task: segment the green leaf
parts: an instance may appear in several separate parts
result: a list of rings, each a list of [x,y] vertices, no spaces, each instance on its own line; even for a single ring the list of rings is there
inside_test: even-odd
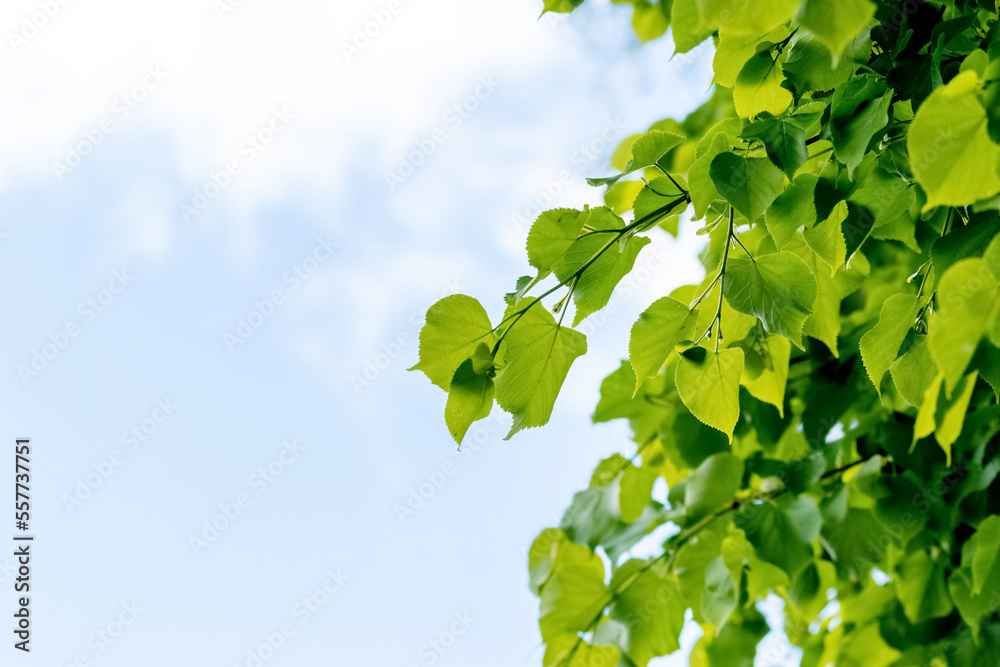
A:
[[[671,28],[676,54],[684,54],[695,48],[711,36],[711,30],[703,30],[700,26],[700,18],[697,0],[674,0],[671,13]]]
[[[804,114],[778,117],[768,116],[761,117],[746,127],[741,136],[745,139],[756,139],[762,142],[769,159],[791,179],[795,178],[795,172],[807,161],[806,132],[820,117],[819,113]]]
[[[761,560],[757,557],[753,546],[746,538],[744,532],[732,526],[729,535],[722,542],[721,553],[725,563],[731,574],[735,585],[740,585],[745,569],[747,576],[747,592],[750,600],[764,599],[769,593],[776,591],[781,587],[787,587],[791,584],[789,578],[783,570],[772,564]]]
[[[784,417],[784,402],[789,366],[791,343],[787,338],[775,335],[761,335],[753,332],[739,344],[745,355],[745,362],[741,383],[752,396],[777,408],[780,417]]]
[[[768,230],[779,249],[784,248],[794,237],[799,228],[812,226],[816,222],[817,212],[814,197],[818,178],[811,174],[800,174],[774,201],[766,211],[765,222]]]
[[[853,41],[855,37],[865,29],[875,12],[875,5],[868,0],[840,0],[836,3],[825,0],[805,0],[797,17],[798,22],[812,33],[829,48],[834,58],[834,66],[847,45]]]
[[[635,2],[632,19],[632,27],[640,41],[644,43],[658,38],[664,35],[669,25],[671,7],[669,3],[665,5],[657,0],[651,3],[644,0]]]
[[[641,468],[631,465],[625,468],[620,485],[619,500],[621,520],[626,523],[633,523],[641,517],[646,507],[650,503],[653,486],[659,475],[658,467],[649,465],[644,462]]]
[[[937,307],[930,321],[928,342],[931,353],[937,365],[945,375],[947,392],[950,394],[967,369],[983,335],[990,331],[997,318],[997,312],[1000,307],[1000,285],[986,262],[977,258],[969,258],[956,263],[950,267],[940,280],[935,299]]]
[[[458,367],[473,354],[481,342],[492,346],[496,339],[487,313],[475,298],[463,295],[451,295],[433,304],[428,310],[425,324],[420,333],[419,352],[420,360],[409,370],[420,370],[436,385],[447,391]]]
[[[675,381],[679,397],[694,416],[707,425],[724,433],[732,440],[733,431],[739,418],[739,383],[742,373],[744,358],[743,351],[737,348],[712,351],[697,346],[682,354],[679,358],[675,373]]]
[[[881,565],[886,556],[886,550],[897,542],[887,535],[886,525],[879,521],[871,509],[846,508],[849,493],[846,488],[842,495],[844,502],[844,519],[839,521],[834,517],[827,518],[822,528],[822,534],[825,541],[833,549],[837,571],[840,577],[854,579],[868,575],[872,568]]]
[[[990,221],[961,226],[938,238],[932,245],[930,254],[936,277],[943,277],[954,264],[964,259],[982,256],[996,276],[995,258],[983,256],[985,252],[997,234],[996,226]]]
[[[743,612],[742,623],[729,623],[720,629],[718,633],[704,649],[704,664],[710,667],[754,667],[754,656],[758,649],[758,645],[771,629],[762,614],[755,609]],[[699,641],[699,645],[707,641],[704,637]],[[697,654],[698,644],[692,654]]]
[[[489,416],[494,401],[495,389],[492,377],[475,373],[473,362],[470,358],[461,364],[451,381],[445,412],[446,423],[455,441],[460,444],[472,423]]]
[[[507,439],[522,429],[543,425],[548,422],[557,395],[573,361],[587,351],[586,338],[580,333],[558,325],[550,313],[542,307],[532,306],[510,326],[506,338],[505,367],[495,380],[497,401],[502,408],[514,416],[514,422]]]
[[[731,503],[742,486],[743,470],[744,466],[742,459],[730,453],[720,453],[708,457],[684,482],[684,504],[688,521],[692,523],[714,512]]]
[[[1000,515],[991,515],[982,521],[978,527],[973,537],[975,546],[971,564],[972,582],[971,592],[975,595],[981,594],[990,574],[997,563],[998,548],[1000,550]]]
[[[557,528],[546,528],[536,537],[528,552],[529,580],[529,587],[535,595],[539,595],[541,587],[545,584],[551,574],[552,568],[560,548],[566,540],[563,531]]]
[[[915,178],[927,194],[925,211],[940,205],[967,205],[1000,192],[1000,178],[996,166],[1000,160],[1000,147],[991,140],[988,133],[986,111],[975,95],[978,78],[974,71],[965,71],[958,75],[948,84],[935,90],[919,108],[907,134],[907,145]]]
[[[913,325],[917,314],[925,301],[915,295],[903,294],[896,294],[885,300],[882,306],[878,324],[863,335],[860,341],[860,351],[864,365],[873,384],[881,396],[880,385],[885,372],[889,370],[895,360],[907,334]]]
[[[981,623],[1000,608],[1000,561],[996,557],[998,522],[995,514],[981,522],[977,530],[964,544],[962,550],[961,568],[956,569],[949,578],[948,585],[950,594],[962,618],[972,631],[973,638],[978,644]]]
[[[917,408],[922,405],[924,395],[939,372],[928,347],[926,335],[915,335],[911,346],[891,364],[890,372],[897,390],[902,397]]]
[[[700,611],[704,621],[719,628],[725,625],[738,605],[738,591],[724,560],[721,555],[710,561],[705,569],[705,582],[701,597]]]
[[[645,561],[631,560],[622,565],[614,578],[618,580],[635,578],[611,606],[610,616],[628,627],[627,641],[623,650],[637,667],[644,667],[654,658],[671,654],[680,648],[679,637],[684,625],[684,616],[686,609],[677,581],[672,574],[662,574],[657,566],[649,567]]]
[[[993,389],[995,399],[1000,401],[1000,349],[984,341],[977,351],[976,355],[971,363],[971,367],[978,372],[979,376]]]
[[[733,89],[733,97],[737,113],[740,117],[747,118],[766,112],[776,116],[784,112],[793,102],[792,92],[782,86],[784,76],[782,64],[768,51],[763,51],[750,58],[740,71]]]
[[[888,124],[888,113],[892,99],[892,92],[880,81],[865,77],[850,80],[846,86],[838,87],[833,96],[831,107],[830,131],[831,139],[837,159],[846,165],[850,175],[860,164],[874,136]]]
[[[548,642],[562,634],[587,630],[590,623],[610,600],[610,593],[605,585],[605,571],[601,559],[584,546],[567,542],[560,546],[549,577],[541,589],[539,626],[543,640]]]
[[[569,13],[582,4],[584,0],[544,0],[543,16],[546,12]]]
[[[776,43],[788,37],[790,31],[787,26],[782,26],[765,35],[754,34],[744,35],[736,35],[729,33],[720,34],[713,62],[714,77],[713,83],[729,88],[733,88],[740,72],[748,60],[758,52],[761,47]]]
[[[944,379],[944,375],[939,372],[926,389],[914,424],[913,447],[920,439],[933,433],[935,429],[939,403],[939,399],[944,399],[941,389]]]
[[[841,227],[848,217],[848,208],[847,203],[842,201],[835,206],[827,219],[813,227],[805,230],[803,235],[807,243],[827,265],[832,276],[843,266],[847,258],[847,245]]]
[[[634,440],[644,443],[658,432],[664,419],[673,412],[673,408],[659,403],[652,403],[644,393],[635,394],[636,377],[628,361],[622,361],[619,368],[605,378],[600,385],[600,400],[592,416],[592,422],[599,423],[620,419],[628,419],[632,428]],[[658,386],[650,389],[651,393],[662,393],[661,386],[670,380],[665,377],[651,382]]]
[[[758,557],[779,567],[793,577],[812,559],[812,542],[819,534],[822,518],[819,508],[811,497],[804,495],[797,496],[783,495],[773,501],[743,505],[737,515],[736,525],[745,531],[747,539],[754,545]]]
[[[726,270],[724,291],[727,302],[739,312],[758,317],[768,333],[784,336],[801,348],[801,336],[804,323],[810,314],[817,297],[817,281],[804,261],[792,252],[766,254],[755,258],[730,258]]]
[[[850,632],[845,634],[840,643],[840,654],[836,663],[837,667],[888,667],[894,664],[902,656],[899,651],[887,644],[880,631],[878,621],[860,628],[855,627]]]
[[[561,518],[560,527],[571,542],[594,549],[613,531],[618,523],[618,511],[616,493],[617,489],[610,487],[592,487],[574,494],[572,503]]]
[[[800,32],[788,53],[788,58],[784,66],[786,76],[799,93],[811,90],[824,91],[833,90],[847,81],[861,65],[867,65],[872,51],[872,42],[869,37],[870,31],[864,28],[846,48],[838,62],[834,62],[834,56],[817,37]]]
[[[749,3],[744,0],[696,0],[700,13],[702,27],[707,30],[717,30],[721,33],[740,35],[766,34],[790,20],[795,14],[802,0],[771,0],[766,3]]]
[[[538,277],[535,282],[549,275],[557,264],[561,262],[566,251],[573,245],[589,216],[574,209],[554,209],[541,214],[530,229],[527,241],[527,251],[529,263],[538,270]]]
[[[688,206],[685,195],[668,177],[658,177],[650,182],[640,190],[633,203],[634,216],[637,220],[648,216],[664,209],[670,210],[671,204],[681,211]],[[676,229],[673,234],[676,236]]]
[[[978,639],[982,623],[1000,608],[1000,598],[995,587],[1000,583],[1000,577],[995,578],[991,576],[992,591],[985,591],[977,596],[972,591],[972,576],[968,566],[953,571],[948,580],[949,593],[963,620],[972,632],[974,638]],[[975,663],[975,667],[985,667],[995,663],[985,662]]]
[[[609,457],[602,460],[598,465],[593,472],[590,483],[590,488],[597,487],[605,487],[611,484],[630,464],[629,460],[619,453],[614,453]]]
[[[605,205],[609,208],[617,215],[623,215],[626,211],[631,210],[636,197],[643,187],[642,181],[621,181],[609,187],[604,195],[604,199]]]
[[[958,385],[957,390],[950,398],[941,388],[944,383],[944,374],[939,374],[925,392],[923,401],[919,409],[915,423],[913,443],[933,432],[938,443],[945,453],[947,465],[951,465],[952,452],[951,447],[961,433],[977,376],[973,371]]]
[[[939,395],[938,412],[936,420],[935,438],[946,454],[946,463],[950,467],[952,458],[952,446],[958,439],[962,430],[977,377],[977,373],[973,372],[966,376],[963,382],[956,387],[957,391],[947,401],[943,394]]]
[[[632,145],[632,159],[629,169],[634,170],[653,166],[665,155],[674,148],[684,142],[685,137],[679,134],[658,130],[650,130],[638,137]]]
[[[637,379],[634,395],[646,379],[656,375],[677,344],[684,340],[690,339],[694,331],[699,313],[698,309],[692,310],[682,303],[671,297],[663,297],[655,302],[643,313],[632,327],[629,345],[629,357]]]
[[[572,285],[573,298],[576,305],[574,326],[591,314],[606,306],[610,300],[616,286],[632,269],[636,258],[643,247],[650,243],[650,238],[629,236],[623,245],[619,240],[618,231],[624,229],[623,221],[607,208],[601,207],[585,211],[584,233],[566,250],[562,261],[555,267],[555,274],[562,283]],[[588,230],[602,230],[602,233],[593,233]]]
[[[870,211],[873,217],[874,227],[884,226],[895,220],[908,211],[914,205],[916,198],[913,185],[881,168],[873,153],[868,153],[855,173],[855,180],[861,184],[849,195],[849,201]]]
[[[896,576],[893,580],[897,596],[903,606],[906,615],[910,622],[916,624],[935,618],[946,616],[952,611],[953,607],[947,588],[945,578],[945,563],[933,558],[924,549],[909,553],[896,567]]]
[[[692,610],[695,620],[720,625],[728,619],[738,603],[738,598],[736,588],[724,561],[720,555],[722,541],[715,524],[698,532],[679,549],[673,568],[685,599]]]
[[[660,130],[651,130],[635,138],[631,146],[631,158],[621,173],[610,177],[600,178],[588,178],[587,182],[591,185],[612,185],[629,173],[654,165],[669,152],[684,142],[685,137],[677,134]]]
[[[711,175],[711,169],[714,159],[721,154],[727,154],[731,146],[731,138],[725,133],[720,133],[715,136],[706,152],[696,159],[689,168],[688,175],[688,185],[694,211],[694,219],[704,218],[711,204],[720,196]]]
[[[563,634],[553,638],[547,644],[543,659],[543,667],[612,667],[619,664],[620,652],[617,646],[596,646],[582,640],[575,634]]]
[[[825,269],[827,264],[799,237],[793,243],[787,246],[788,250],[796,254],[804,261],[817,282],[817,298],[813,305],[812,310],[803,327],[802,333],[823,342],[835,357],[839,356],[838,338],[841,328],[841,320],[840,309],[842,297],[842,287]]]
[[[751,222],[760,220],[782,190],[784,182],[784,174],[766,158],[747,158],[727,152],[718,155],[711,161],[710,176],[717,190],[737,211]]]

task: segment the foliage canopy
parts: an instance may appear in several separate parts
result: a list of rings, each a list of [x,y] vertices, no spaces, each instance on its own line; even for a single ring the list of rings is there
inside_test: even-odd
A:
[[[633,27],[643,42],[671,32],[677,54],[712,39],[716,85],[711,99],[683,120],[666,119],[625,141],[612,158],[613,175],[589,180],[605,190],[606,207],[545,211],[529,230],[526,257],[535,274],[518,280],[499,323],[471,296],[450,296],[432,306],[421,334],[418,369],[448,393],[445,422],[457,441],[497,404],[514,417],[510,434],[547,423],[562,384],[588,345],[574,326],[606,305],[654,233],[677,233],[678,218],[708,237],[700,257],[706,276],[652,302],[632,328],[627,360],[603,381],[594,421],[628,420],[635,439],[633,458],[616,454],[598,463],[589,486],[575,496],[559,527],[541,532],[529,552],[530,585],[539,598],[545,667],[638,666],[677,650],[687,614],[703,628],[689,663],[703,667],[739,667],[783,663],[787,657],[758,654],[761,640],[771,630],[783,631],[806,667],[994,667],[1000,664],[1000,188],[1000,31],[995,0],[615,0],[633,5]],[[784,627],[772,629],[758,607],[768,597],[783,602]],[[545,0],[545,11],[570,12],[584,0]],[[631,557],[634,546],[654,540],[658,556]]]

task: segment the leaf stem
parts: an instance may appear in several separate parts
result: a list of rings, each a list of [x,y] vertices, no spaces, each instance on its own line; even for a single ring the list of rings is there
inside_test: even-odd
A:
[[[737,235],[733,234],[732,238],[746,253],[750,259],[754,262],[756,261],[754,257],[746,247],[739,239]]]
[[[719,296],[716,314],[706,330],[702,335],[694,344],[697,345],[706,338],[710,338],[717,324],[715,346],[715,351],[718,352],[719,345],[723,337],[721,321],[721,316],[725,284],[725,273],[728,261],[729,251],[731,245],[734,240],[739,243],[734,234],[734,210],[732,206],[729,206],[729,223],[726,241],[724,247],[724,253],[718,277],[720,284]],[[699,300],[704,297],[699,297]]]
[[[722,271],[720,270],[702,293],[690,304],[689,309],[693,309],[697,307],[707,296],[715,285],[720,279]]]
[[[543,299],[564,286],[575,284],[585,271],[610,248],[622,238],[640,231],[645,231],[646,226],[651,227],[681,202],[687,202],[686,194],[672,200],[665,205],[636,220],[619,230],[596,230],[587,233],[602,232],[614,232],[614,237],[604,244],[600,249],[569,277],[533,300],[527,306],[516,312],[508,315],[491,331],[495,332],[510,320],[513,320],[500,335],[491,354],[496,355],[500,345],[511,329],[524,314]]]

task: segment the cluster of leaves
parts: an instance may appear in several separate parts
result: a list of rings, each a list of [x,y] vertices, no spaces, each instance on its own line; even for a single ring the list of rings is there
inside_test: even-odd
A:
[[[603,382],[594,422],[628,419],[637,449],[631,459],[619,454],[599,462],[588,489],[577,494],[558,528],[545,529],[529,551],[530,584],[539,598],[546,667],[635,666],[675,651],[688,613],[704,630],[689,663],[705,667],[749,667],[770,627],[757,606],[774,595],[784,601],[784,632],[806,667],[1000,666],[1000,662],[1000,284],[1000,29],[994,0],[658,0],[630,0],[638,36],[650,40],[670,29],[677,52],[687,52],[710,38],[715,44],[713,97],[681,122],[667,119],[625,141],[612,158],[615,175],[589,181],[606,189],[604,207],[547,211],[536,220],[527,239],[528,261],[537,273],[519,280],[497,325],[475,298],[452,295],[431,307],[421,334],[419,369],[447,393],[446,423],[457,441],[496,404],[514,416],[512,432],[545,424],[573,361],[586,352],[586,338],[562,320],[574,309],[573,326],[605,306],[653,233],[676,234],[682,219],[707,237],[702,282],[681,287],[651,304],[632,328],[627,360]],[[546,11],[571,11],[584,0],[546,0]]]

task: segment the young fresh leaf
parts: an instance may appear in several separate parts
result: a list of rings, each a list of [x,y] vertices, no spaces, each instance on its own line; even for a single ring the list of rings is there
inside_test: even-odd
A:
[[[735,310],[759,318],[767,332],[786,337],[801,348],[801,336],[804,323],[810,314],[817,297],[817,284],[816,279],[804,261],[793,253],[785,252],[765,255],[754,258],[730,258],[727,268],[724,293],[727,301]]]
[[[472,423],[489,416],[494,401],[495,389],[493,379],[489,375],[479,374],[473,369],[473,362],[470,358],[461,364],[456,372],[451,382],[445,411],[446,423],[455,441],[460,444]]]
[[[848,217],[848,204],[842,201],[837,204],[826,220],[806,230],[803,235],[807,243],[828,266],[832,275],[836,273],[844,264],[847,258],[847,245],[842,230],[842,226]]]
[[[507,439],[522,429],[543,425],[548,422],[558,393],[573,361],[587,351],[586,337],[574,330],[559,326],[551,314],[543,307],[533,307],[534,301],[522,301],[522,308],[528,308],[521,317],[507,313],[510,318],[519,318],[510,324],[504,341],[506,345],[505,367],[495,380],[497,401],[502,408],[514,416],[514,422]]]
[[[685,54],[698,46],[711,36],[712,30],[705,30],[700,27],[701,22],[697,0],[674,0],[671,12],[671,28],[676,54]]]
[[[743,352],[740,348],[711,351],[701,347],[695,347],[680,355],[675,372],[675,381],[678,393],[683,403],[700,421],[724,433],[732,440],[733,431],[739,418],[739,384],[742,373],[744,360]]]
[[[907,134],[907,145],[915,178],[927,194],[925,211],[940,205],[960,206],[970,204],[1000,192],[1000,177],[997,166],[1000,161],[1000,148],[988,135],[986,111],[976,97],[977,75],[972,71],[966,71],[957,76],[948,84],[935,90],[919,108]]]
[[[712,203],[719,197],[719,193],[711,176],[711,167],[714,160],[718,155],[728,153],[731,146],[731,140],[728,134],[720,133],[715,136],[707,150],[693,162],[688,171],[688,183],[691,200],[694,208],[694,220],[704,218]]]
[[[759,400],[772,405],[778,410],[780,416],[784,417],[784,401],[788,374],[791,345],[789,339],[776,335],[767,335],[758,330],[753,332],[737,344],[744,350],[745,362],[741,383],[751,395]]]
[[[785,175],[766,158],[751,158],[738,156],[733,153],[725,152],[716,156],[711,163],[710,172],[711,178],[717,190],[737,211],[751,222],[755,222],[760,219],[782,191]]]
[[[872,50],[872,41],[869,36],[870,31],[866,28],[849,43],[838,61],[835,63],[835,57],[819,38],[803,32],[798,33],[788,53],[788,58],[784,66],[786,77],[799,92],[811,90],[822,91],[833,90],[850,79],[861,65],[868,65]]]
[[[811,32],[830,49],[833,56],[835,66],[846,46],[865,28],[875,14],[875,5],[868,0],[838,0],[838,2],[830,2],[826,0],[804,0],[796,20]]]
[[[744,467],[743,460],[731,453],[720,453],[708,457],[684,482],[684,503],[686,520],[693,523],[731,503],[742,486]]]
[[[792,180],[795,176],[795,172],[807,161],[806,132],[820,117],[819,113],[804,114],[776,117],[768,115],[760,117],[744,129],[741,136],[745,139],[756,139],[762,143],[769,158],[779,168]]]
[[[800,228],[813,226],[817,219],[817,212],[814,198],[818,178],[811,174],[800,174],[789,186],[782,191],[766,211],[765,220],[768,231],[779,249],[783,248],[793,239]]]
[[[860,341],[860,351],[864,365],[873,384],[881,396],[880,385],[885,372],[889,370],[895,360],[907,334],[914,324],[916,316],[925,301],[915,295],[905,294],[897,294],[886,299],[882,305],[879,321],[875,326],[863,335]]]
[[[606,306],[610,300],[616,285],[630,272],[641,249],[651,242],[647,237],[630,236],[622,247],[619,241],[619,231],[624,229],[624,223],[608,209],[602,207],[584,212],[584,232],[566,251],[561,262],[555,268],[555,274],[563,283],[571,285],[576,309],[574,325],[579,324],[584,318]]]
[[[496,339],[487,313],[475,298],[463,295],[452,295],[438,301],[428,309],[425,326],[421,330],[419,347],[420,361],[409,370],[420,370],[436,385],[448,392],[454,373],[464,361],[471,358],[480,343],[493,344]]]
[[[858,78],[837,89],[833,96],[831,107],[830,130],[831,139],[838,160],[846,165],[850,175],[860,165],[874,136],[888,124],[888,113],[892,99],[892,92],[880,81],[869,78]]]
[[[815,277],[817,282],[817,297],[811,312],[803,327],[803,334],[814,338],[824,343],[835,358],[839,356],[838,336],[841,330],[841,318],[840,314],[842,295],[842,284],[825,270],[826,264],[802,239],[800,235],[786,248],[801,258]]]
[[[913,443],[933,432],[938,443],[946,455],[946,463],[950,468],[952,456],[952,444],[958,439],[963,427],[968,407],[978,374],[973,372],[964,377],[950,398],[944,390],[944,376],[940,373],[926,391],[915,422]]]
[[[993,329],[1000,306],[1000,285],[986,262],[977,258],[969,258],[952,265],[940,280],[935,299],[938,306],[930,320],[928,344],[930,351],[946,380],[946,388],[949,395],[965,373],[982,337]]]
[[[703,28],[707,30],[717,30],[722,33],[738,35],[764,35],[790,20],[797,10],[801,0],[771,0],[766,3],[753,4],[742,0],[697,0]]]
[[[610,598],[610,594],[604,582],[605,572],[601,559],[585,546],[566,542],[561,545],[548,578],[540,592],[540,619],[539,624],[543,640],[549,641],[565,633],[574,633],[586,630],[596,614],[606,605]]]
[[[814,499],[806,495],[795,496],[783,495],[774,502],[744,505],[736,518],[736,525],[744,530],[746,537],[754,546],[758,557],[781,568],[793,578],[812,558],[812,542],[819,534],[823,519]]]
[[[766,112],[776,116],[784,112],[793,103],[793,97],[790,91],[782,86],[784,75],[782,65],[770,51],[762,51],[749,59],[740,71],[733,90],[733,94],[736,110],[740,117],[747,118]]]
[[[684,137],[677,134],[660,130],[651,130],[636,138],[631,146],[631,158],[622,172],[613,176],[601,178],[588,178],[587,182],[592,186],[607,185],[612,185],[628,174],[654,165],[669,152],[684,142]]]
[[[697,309],[691,310],[684,304],[670,297],[663,297],[652,304],[636,321],[631,331],[629,346],[629,357],[637,379],[636,386],[633,394],[637,393],[642,384],[647,378],[655,376],[679,342],[692,338],[699,313]]]
[[[927,343],[927,335],[915,335],[909,348],[893,362],[890,368],[890,373],[897,390],[902,397],[914,406],[918,407],[922,406],[924,394],[938,375],[939,371],[930,353]]]
[[[631,560],[621,566],[612,583],[612,588],[617,581],[636,577],[633,582],[616,600],[610,610],[610,617],[622,623],[628,628],[627,641],[623,649],[633,664],[644,667],[654,658],[671,654],[680,648],[679,637],[684,624],[685,605],[675,578],[672,574],[664,574],[659,567],[650,567],[645,561]],[[592,665],[606,664],[610,667],[613,663],[588,663]]]
[[[550,274],[576,240],[588,217],[586,213],[582,213],[574,209],[554,209],[541,214],[530,229],[527,241],[527,251],[529,263],[539,271],[535,283]]]

